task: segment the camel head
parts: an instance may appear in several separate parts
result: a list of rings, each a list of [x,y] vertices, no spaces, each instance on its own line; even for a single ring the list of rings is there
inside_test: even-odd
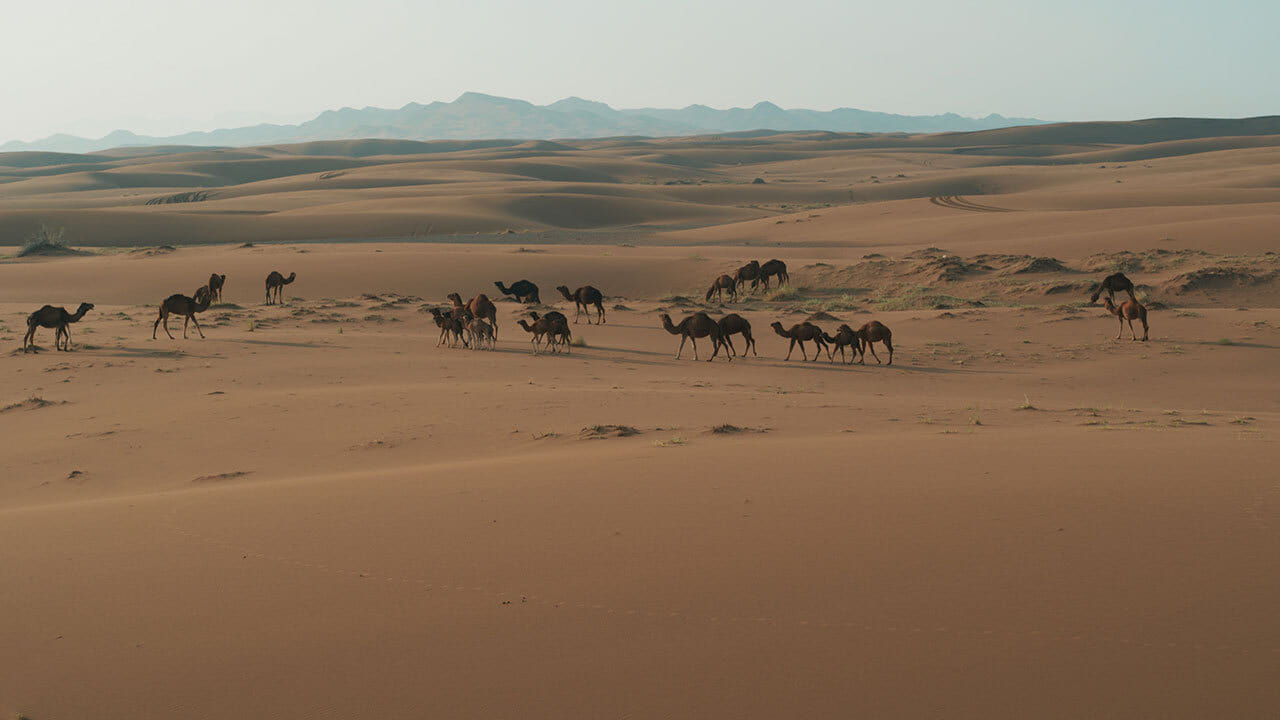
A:
[[[459,307],[463,305],[462,299],[459,293],[454,292],[447,295],[446,298],[452,302],[455,307]]]
[[[775,321],[769,326],[779,335],[785,337],[789,337],[789,335],[782,324],[781,322]]]
[[[564,295],[568,299],[573,299],[573,296],[570,290],[567,286],[562,285],[555,288]]]
[[[530,333],[534,332],[534,328],[525,320],[522,319],[517,321],[517,324]]]
[[[1115,312],[1117,308],[1110,297],[1103,297],[1103,303],[1106,310],[1113,313]]]
[[[284,284],[291,284],[296,278],[296,272],[291,272],[289,276],[283,280]]]
[[[82,302],[79,306],[76,313],[75,313],[74,317],[78,318],[82,317],[90,310],[94,309],[95,305],[92,303],[86,302]]]

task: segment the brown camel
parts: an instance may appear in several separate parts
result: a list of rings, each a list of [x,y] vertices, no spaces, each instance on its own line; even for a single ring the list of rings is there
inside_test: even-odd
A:
[[[95,309],[94,303],[82,302],[74,314],[67,312],[63,306],[55,307],[47,304],[29,315],[27,319],[27,330],[23,342],[23,351],[38,352],[34,340],[36,330],[40,327],[55,329],[55,350],[61,350],[70,351],[70,340],[68,324],[80,321],[89,310]]]
[[[586,314],[588,324],[591,324],[589,305],[595,305],[597,312],[597,321],[602,325],[605,321],[605,314],[602,303],[603,297],[602,293],[592,286],[581,286],[571,294],[567,286],[562,285],[556,288],[566,299],[574,302],[576,310],[574,324],[578,322],[579,315]]]
[[[838,350],[842,357],[842,362],[846,362],[846,347],[850,348],[850,356],[847,361],[849,363],[858,358],[861,348],[860,340],[856,332],[846,324],[840,324],[834,337],[824,333],[824,340],[833,345],[832,358],[833,363],[834,351]]]
[[[723,338],[719,325],[705,313],[698,312],[683,319],[679,325],[674,325],[666,312],[661,315],[664,329],[672,334],[681,336],[681,342],[675,359],[680,359],[683,348],[686,340],[692,340],[695,362],[698,358],[696,338],[711,336],[713,343],[713,353],[708,362],[714,359],[720,348]],[[732,358],[726,349],[726,356],[731,362]]]
[[[557,352],[557,347],[562,346],[567,350],[571,341],[571,336],[565,318],[557,313],[558,317],[554,317],[550,314],[540,317],[535,317],[532,325],[522,319],[517,321],[520,326],[532,335],[531,342],[534,354],[538,354],[540,344],[545,339],[549,352]]]
[[[1122,273],[1115,273],[1106,277],[1090,296],[1090,302],[1096,302],[1104,291],[1114,301],[1114,292],[1127,292],[1131,300],[1136,302],[1136,297],[1134,293],[1134,284]]]
[[[505,286],[501,281],[494,282],[498,290],[505,295],[512,296],[519,302],[524,303],[541,304],[539,290],[537,285],[525,279],[522,279],[515,282],[509,287]]]
[[[464,309],[470,314],[471,318],[487,319],[492,327],[495,339],[497,332],[496,307],[485,294],[481,293],[477,295],[464,306],[459,293],[450,293],[447,297],[453,304],[455,308],[455,316],[459,315],[456,309]]]
[[[430,311],[436,324],[440,328],[440,332],[437,347],[444,343],[446,338],[450,338],[450,346],[455,347],[458,341],[462,341],[465,347],[466,341],[463,335],[464,327],[462,322],[449,311],[442,311],[437,308],[431,308]]]
[[[749,349],[758,358],[754,339],[752,335],[750,322],[738,314],[727,314],[717,321],[721,331],[722,340],[731,356],[736,355],[736,350],[730,337],[735,334],[742,334],[745,342],[743,357]]]
[[[710,301],[713,294],[717,295],[717,302],[723,302],[723,294],[726,290],[730,295],[730,301],[733,302],[737,297],[737,288],[735,279],[727,274],[721,274],[713,283],[706,293],[705,300]]]
[[[549,322],[547,338],[550,344],[561,344],[567,353],[571,345],[572,337],[567,317],[558,311],[552,310],[540,316],[535,310],[527,312],[535,322],[544,319]]]
[[[471,339],[471,348],[474,350],[480,349],[487,344],[490,350],[496,349],[496,336],[494,328],[479,317],[475,317],[467,325],[467,331]]]
[[[808,322],[793,325],[790,329],[785,329],[780,322],[773,322],[771,326],[779,336],[790,339],[790,343],[787,355],[783,360],[788,362],[794,348],[798,344],[802,352],[802,358],[808,360],[804,345],[805,341],[813,341],[817,348],[813,360],[816,361],[820,355],[822,350],[826,349],[830,358],[830,350],[823,337],[823,333],[819,327]]]
[[[273,304],[272,297],[274,292],[276,303],[282,304],[282,287],[295,281],[297,273],[291,272],[287,279],[279,272],[274,270],[266,277],[266,304]]]
[[[748,263],[737,270],[735,276],[735,282],[741,289],[745,290],[746,281],[751,281],[751,290],[754,291],[759,285],[760,270],[761,268],[759,261],[753,260]]]
[[[226,278],[225,274],[220,275],[215,273],[211,275],[207,286],[210,290],[215,301],[222,302],[222,292]]]
[[[179,294],[171,295],[161,303],[158,317],[153,326],[153,339],[156,339],[156,331],[162,322],[169,338],[174,339],[167,326],[167,320],[170,314],[180,315],[184,316],[184,339],[187,339],[188,324],[194,322],[202,340],[204,337],[195,314],[207,310],[212,301],[212,295],[207,286],[203,286],[196,291],[194,298]]]
[[[786,265],[782,260],[772,259],[760,266],[759,277],[766,291],[769,289],[769,279],[776,276],[778,280],[778,285],[789,284],[789,276]]]
[[[889,328],[878,321],[873,320],[863,325],[855,332],[861,344],[861,355],[860,364],[865,364],[865,352],[869,348],[879,365],[880,360],[875,351],[873,343],[882,341],[890,353],[887,365],[892,365],[894,350],[892,344],[892,334]]]
[[[1137,340],[1133,324],[1134,319],[1140,320],[1144,330],[1143,342],[1148,341],[1149,328],[1147,318],[1147,309],[1135,300],[1129,300],[1116,307],[1111,298],[1107,296],[1104,300],[1104,305],[1107,311],[1119,319],[1119,332],[1116,339],[1121,339],[1125,322],[1127,321],[1132,334],[1132,340]]]

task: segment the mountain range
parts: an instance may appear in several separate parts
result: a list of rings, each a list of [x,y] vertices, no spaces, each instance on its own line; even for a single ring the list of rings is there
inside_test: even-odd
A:
[[[515,139],[592,138],[620,136],[677,136],[757,130],[921,133],[982,130],[1047,122],[1030,118],[1010,118],[995,114],[975,119],[952,113],[927,116],[902,115],[847,108],[825,111],[786,109],[765,101],[748,108],[717,109],[697,104],[678,109],[645,108],[616,109],[604,103],[571,97],[543,106],[521,100],[467,92],[452,102],[410,103],[398,109],[368,107],[324,111],[312,120],[295,125],[264,124],[163,137],[138,135],[123,129],[94,140],[59,133],[33,142],[11,141],[0,146],[0,151],[89,152],[127,146],[180,145],[207,146],[248,146],[326,140],[369,138],[421,140],[506,138]]]

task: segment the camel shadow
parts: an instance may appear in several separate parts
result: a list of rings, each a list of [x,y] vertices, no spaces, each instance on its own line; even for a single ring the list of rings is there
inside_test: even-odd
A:
[[[307,342],[294,342],[278,340],[236,339],[228,339],[221,342],[251,345],[279,347],[288,347],[318,349],[331,349],[348,347],[338,345]]]

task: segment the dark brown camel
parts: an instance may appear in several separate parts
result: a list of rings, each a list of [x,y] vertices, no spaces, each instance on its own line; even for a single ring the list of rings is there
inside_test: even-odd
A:
[[[40,327],[55,329],[55,350],[70,351],[70,340],[68,324],[80,321],[89,310],[95,309],[94,303],[82,302],[74,314],[67,312],[63,306],[55,307],[47,304],[29,315],[27,319],[27,330],[23,342],[23,351],[38,352],[34,340],[36,330]]]
[[[153,326],[153,339],[156,339],[156,331],[162,322],[169,338],[174,339],[167,326],[167,320],[170,314],[184,316],[184,339],[187,339],[188,324],[194,322],[200,337],[204,337],[195,314],[207,310],[212,301],[212,295],[207,286],[203,286],[196,291],[194,298],[179,294],[171,295],[161,303],[158,317]]]
[[[698,358],[696,339],[708,336],[712,338],[714,350],[708,362],[714,359],[719,350],[723,340],[719,325],[705,313],[698,312],[683,319],[679,325],[674,325],[669,315],[664,312],[661,316],[664,329],[671,334],[681,336],[681,342],[675,359],[680,359],[686,340],[692,340],[695,362]],[[731,362],[732,358],[726,350],[726,356]]]
[[[786,264],[782,261],[776,259],[772,259],[760,266],[759,277],[766,291],[769,289],[769,279],[776,276],[778,280],[778,285],[789,284],[789,275],[787,271]]]
[[[461,340],[465,345],[466,341],[463,335],[464,326],[462,322],[449,311],[442,311],[437,308],[431,308],[430,311],[436,324],[440,328],[440,332],[437,347],[444,343],[447,337],[451,338],[450,347],[455,346]]]
[[[519,302],[525,303],[540,304],[540,300],[539,289],[537,285],[525,279],[522,279],[507,287],[500,281],[494,282],[498,290],[505,295],[512,296]]]
[[[822,350],[826,349],[830,358],[830,350],[825,341],[821,329],[812,323],[806,322],[794,325],[789,329],[785,329],[780,322],[773,322],[771,326],[779,336],[790,339],[788,352],[784,361],[788,361],[793,350],[798,344],[802,352],[802,358],[808,360],[804,345],[805,341],[813,341],[816,347],[814,361],[818,359]]]
[[[750,281],[753,292],[759,285],[759,279],[761,267],[759,261],[753,260],[748,263],[737,270],[735,276],[735,281],[739,288],[745,290],[746,282]]]
[[[211,292],[215,301],[222,302],[222,292],[226,278],[225,274],[220,275],[215,273],[211,275],[207,286]]]
[[[587,314],[587,324],[591,324],[589,306],[594,305],[597,310],[597,319],[600,324],[605,323],[605,314],[602,303],[603,297],[602,293],[592,286],[583,286],[571,293],[566,285],[555,288],[567,299],[574,302],[576,311],[574,323],[576,324],[580,314]]]
[[[879,365],[880,360],[875,351],[873,343],[882,341],[890,353],[887,365],[892,365],[894,350],[892,344],[892,334],[889,328],[878,321],[873,320],[863,325],[855,332],[861,344],[861,355],[860,364],[865,364],[865,352],[869,348]]]
[[[1114,301],[1114,292],[1127,292],[1131,300],[1136,302],[1135,290],[1134,285],[1123,273],[1116,273],[1106,277],[1090,297],[1090,302],[1097,302],[1104,291]]]
[[[497,333],[496,308],[487,296],[482,293],[477,295],[464,305],[459,294],[455,292],[446,296],[455,306],[455,316],[459,315],[456,309],[461,308],[469,312],[472,318],[487,319],[492,327],[495,339]]]
[[[1144,330],[1143,342],[1148,340],[1149,328],[1147,318],[1147,309],[1135,300],[1127,300],[1119,306],[1115,305],[1109,296],[1103,300],[1107,311],[1119,318],[1119,332],[1116,339],[1121,339],[1125,322],[1127,321],[1135,342],[1137,339],[1133,324],[1134,319],[1140,320]]]
[[[731,355],[737,355],[736,350],[730,337],[735,334],[741,334],[745,342],[743,354],[744,358],[748,350],[758,357],[754,340],[752,335],[750,322],[738,314],[727,314],[717,321],[721,331],[722,341]]]
[[[297,273],[291,272],[287,279],[279,272],[274,270],[266,277],[266,304],[270,305],[273,304],[272,297],[274,292],[276,303],[282,304],[282,287],[295,281]]]
[[[846,362],[846,347],[850,348],[850,356],[846,363],[851,363],[858,358],[861,348],[860,340],[856,332],[846,324],[840,324],[834,337],[824,333],[824,340],[833,346],[831,362],[834,362],[834,351],[840,351],[842,358],[842,362]]]
[[[705,300],[710,301],[713,294],[717,295],[717,302],[723,302],[723,293],[727,291],[730,295],[730,302],[736,300],[737,294],[737,287],[735,279],[727,274],[721,274],[713,283],[706,293]]]

